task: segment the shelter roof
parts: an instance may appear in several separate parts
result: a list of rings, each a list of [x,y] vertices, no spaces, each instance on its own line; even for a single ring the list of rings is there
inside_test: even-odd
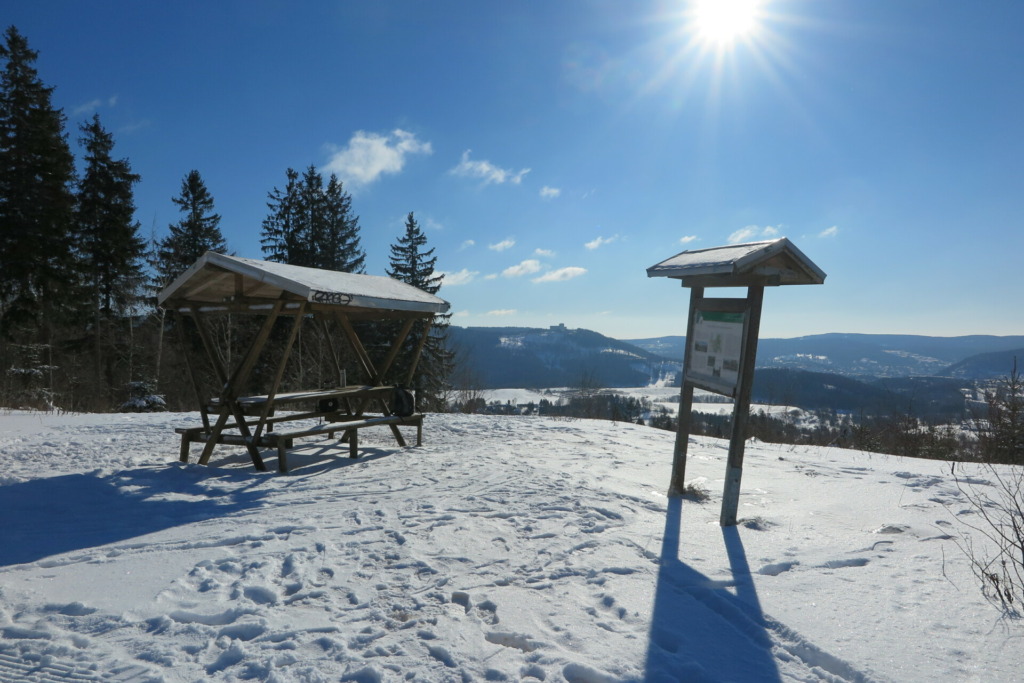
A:
[[[386,277],[325,270],[231,256],[208,251],[184,273],[161,291],[157,298],[160,305],[182,310],[198,308],[206,310],[249,308],[258,309],[280,300],[309,301],[317,307],[430,315],[447,311],[450,305],[444,300],[403,282]]]
[[[667,277],[680,279],[684,286],[729,286],[813,284],[823,284],[826,274],[785,237],[780,239],[684,251],[647,269],[648,277]]]

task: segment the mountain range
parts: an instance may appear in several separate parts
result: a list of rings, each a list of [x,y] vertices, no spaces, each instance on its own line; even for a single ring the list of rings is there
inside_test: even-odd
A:
[[[549,328],[489,327],[449,327],[449,339],[466,374],[481,388],[574,386],[588,383],[608,387],[642,386],[659,383],[677,383],[686,338],[679,336],[623,340],[612,339],[593,331],[556,325]],[[831,374],[864,380],[883,378],[941,377],[963,380],[983,380],[1009,375],[1016,357],[1024,360],[1024,336],[977,335],[956,337],[830,333],[789,339],[771,338],[758,340],[757,367]]]

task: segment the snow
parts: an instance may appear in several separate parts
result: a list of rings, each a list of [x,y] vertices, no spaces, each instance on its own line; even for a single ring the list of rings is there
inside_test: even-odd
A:
[[[429,415],[422,448],[398,449],[387,430],[363,430],[359,460],[324,441],[305,441],[290,455],[291,475],[256,472],[242,449],[218,448],[209,467],[178,463],[175,427],[194,424],[193,414],[54,415],[9,411],[0,415],[0,513],[5,521],[0,552],[0,681],[544,681],[1021,681],[1021,624],[1003,621],[983,599],[956,542],[962,516],[972,514],[943,464],[854,451],[751,443],[746,451],[739,526],[722,530],[718,519],[727,442],[704,437],[692,440],[686,478],[708,489],[710,501],[666,499],[674,434],[631,424],[518,416]]]

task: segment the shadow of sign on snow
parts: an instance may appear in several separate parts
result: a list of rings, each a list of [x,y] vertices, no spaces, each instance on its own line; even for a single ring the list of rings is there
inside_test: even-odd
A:
[[[682,499],[672,498],[669,502],[653,609],[646,665],[645,681],[692,681],[754,681],[773,682],[781,679],[772,650],[773,645],[757,596],[737,527],[724,527],[723,534],[733,576],[733,581],[714,581],[679,560]]]
[[[261,482],[260,478],[245,474],[173,467],[141,468],[104,475],[97,473],[72,474],[32,480],[0,487],[0,519],[4,520],[3,541],[0,545],[0,566],[28,563],[54,555],[108,544],[189,523],[227,515],[256,506],[266,493],[256,488]]]

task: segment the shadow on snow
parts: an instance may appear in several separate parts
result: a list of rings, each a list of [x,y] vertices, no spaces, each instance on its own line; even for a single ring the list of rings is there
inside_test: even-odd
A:
[[[731,581],[714,581],[680,561],[682,498],[669,498],[657,584],[655,594],[644,680],[651,682],[687,681],[692,682],[744,681],[773,682],[781,680],[772,650],[773,642],[768,633],[748,564],[738,527],[724,527],[722,531],[732,574]]]
[[[144,467],[107,474],[98,471],[35,479],[2,487],[0,498],[0,517],[3,521],[3,533],[0,545],[0,567],[33,562],[55,555],[97,547],[176,527],[258,508],[273,490],[266,485],[277,476],[275,457],[267,458],[271,471],[265,474],[255,471],[246,452],[241,450],[217,459],[210,467],[188,466]],[[360,459],[340,457],[341,448],[307,448],[292,453],[291,461],[300,476],[316,475],[386,457],[394,452],[381,449],[362,449]]]

